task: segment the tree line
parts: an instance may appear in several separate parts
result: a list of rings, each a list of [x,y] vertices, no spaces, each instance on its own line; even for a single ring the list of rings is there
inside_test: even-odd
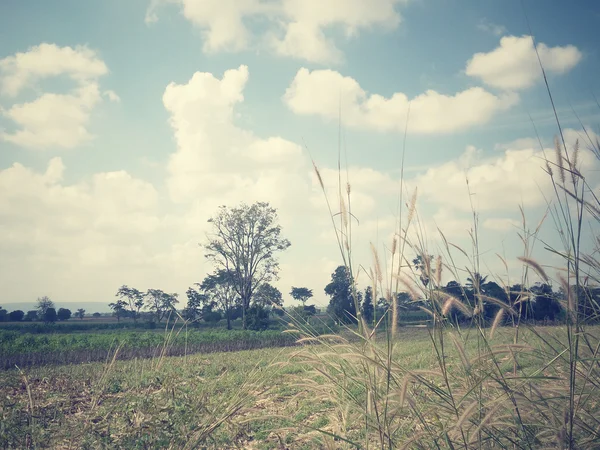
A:
[[[282,236],[276,210],[263,201],[249,205],[243,204],[230,208],[222,206],[208,222],[212,225],[212,231],[201,246],[204,250],[206,259],[213,265],[213,270],[203,280],[186,289],[187,305],[181,312],[182,318],[196,324],[201,320],[215,322],[226,319],[228,330],[232,327],[232,321],[241,318],[243,329],[266,329],[271,313],[283,314],[283,294],[270,283],[278,279],[279,269],[277,255],[291,246],[291,242]],[[158,322],[173,314],[177,314],[178,295],[167,293],[159,289],[149,289],[145,293],[124,284],[117,292],[117,301],[108,304],[117,318],[130,317],[137,321],[144,309],[149,319]],[[312,291],[304,287],[292,287],[290,295],[302,303],[302,308],[309,314],[316,311],[314,305],[306,306],[306,301],[312,297]]]
[[[71,310],[67,308],[56,308],[54,303],[48,296],[44,296],[37,299],[36,309],[25,312],[21,310],[14,310],[10,312],[0,306],[0,322],[7,322],[5,321],[15,322],[28,321],[26,322],[40,321],[47,323],[53,323],[57,321],[64,321],[68,320],[73,316],[83,320],[86,313],[85,309],[80,308],[73,314]],[[100,313],[94,313],[94,316],[100,316]]]
[[[517,315],[511,319],[540,322],[562,320],[565,313],[565,305],[568,297],[579,299],[577,310],[582,319],[589,322],[600,319],[600,287],[570,286],[566,288],[562,286],[555,290],[551,284],[539,282],[529,286],[519,284],[503,287],[479,273],[475,273],[462,284],[453,280],[436,290],[441,293],[471,307],[481,302],[482,308],[481,315],[485,321],[492,322],[503,305],[510,306]],[[325,287],[325,293],[331,297],[327,311],[339,321],[345,323],[357,323],[357,316],[352,287],[354,281],[346,266],[339,266],[331,276],[331,282]],[[390,306],[390,299],[383,297],[374,300],[372,287],[368,286],[363,290],[355,290],[362,317],[369,323],[374,323],[386,313]],[[430,300],[426,298],[414,298],[406,292],[399,292],[396,297],[401,313],[399,319],[403,319],[402,312],[417,312],[423,309],[431,310]],[[421,257],[417,256],[413,261],[413,268],[417,274],[425,292],[430,282]],[[454,322],[467,322],[472,319],[464,314],[459,307],[448,313],[448,318]]]

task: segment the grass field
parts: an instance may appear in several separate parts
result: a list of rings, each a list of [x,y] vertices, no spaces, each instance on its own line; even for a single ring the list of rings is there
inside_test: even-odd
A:
[[[115,349],[119,348],[118,359],[148,358],[163,354],[171,356],[198,353],[220,352],[292,345],[295,337],[273,330],[259,332],[246,330],[188,330],[179,326],[168,332],[124,331],[116,331],[100,333],[54,334],[33,334],[0,330],[0,369],[48,364],[82,363],[105,360]]]
[[[329,433],[359,440],[364,437],[364,424],[350,421],[351,411],[344,412],[337,403],[316,395],[311,383],[327,386],[327,373],[315,374],[314,355],[328,356],[332,362],[344,355],[325,345],[306,346],[172,357],[159,357],[126,361],[108,360],[103,363],[41,367],[0,372],[0,448],[125,448],[129,449],[166,448],[320,448],[329,442],[335,448],[353,448],[344,441],[327,440]],[[393,361],[407,371],[435,370],[437,361],[427,329],[400,329]],[[460,351],[449,347],[447,359],[458,384],[463,377]],[[352,370],[338,374],[348,378],[347,391],[358,398],[365,394],[359,384],[353,384]],[[511,340],[510,330],[500,330],[494,340],[498,344]],[[522,342],[540,346],[533,334],[524,332]],[[539,361],[525,358],[520,361],[522,372]],[[542,334],[561,336],[563,329],[546,328]],[[466,354],[475,350],[477,339],[467,339]],[[511,371],[512,360],[506,357],[504,370]],[[406,437],[411,435],[410,429],[405,429]]]

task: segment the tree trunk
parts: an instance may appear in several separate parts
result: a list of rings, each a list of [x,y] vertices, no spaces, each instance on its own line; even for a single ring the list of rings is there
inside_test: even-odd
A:
[[[227,325],[227,329],[230,330],[231,330],[231,325],[230,312],[230,308],[227,308],[226,313]]]

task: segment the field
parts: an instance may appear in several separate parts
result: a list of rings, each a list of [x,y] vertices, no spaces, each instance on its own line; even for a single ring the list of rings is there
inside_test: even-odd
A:
[[[240,446],[255,448],[280,448],[281,442],[294,443],[294,448],[314,447],[306,436],[299,441],[294,431],[272,431],[277,428],[296,427],[299,423],[327,428],[326,413],[328,405],[306,401],[298,403],[293,400],[299,389],[287,382],[284,376],[303,374],[307,368],[300,362],[287,363],[298,348],[282,348],[193,355],[185,357],[161,357],[76,365],[32,368],[24,371],[12,370],[0,373],[2,389],[1,410],[3,426],[0,438],[0,446],[55,448],[159,448],[184,448],[205,434],[210,434],[205,444],[217,448]],[[431,364],[431,353],[423,351],[429,339],[426,330],[404,332],[398,357],[415,368],[426,367]],[[289,420],[260,418],[277,415],[289,417]],[[209,429],[222,420],[222,425],[211,434]],[[228,420],[231,410],[239,407],[240,411]],[[249,418],[258,419],[244,423]]]
[[[13,331],[0,331],[0,369],[47,364],[79,363],[105,360],[119,347],[118,359],[147,358],[161,355],[170,356],[197,353],[220,352],[292,345],[294,341],[294,337],[274,330],[259,332],[239,330],[212,330],[208,331],[186,330],[180,328],[167,332],[151,332],[127,331],[103,333],[51,334],[32,334]]]
[[[333,344],[325,339],[315,345],[169,357],[162,356],[124,361],[109,359],[102,363],[38,367],[0,372],[1,395],[0,400],[0,448],[119,448],[136,449],[159,448],[321,448],[329,443],[334,448],[354,448],[349,442],[359,442],[365,439],[364,423],[351,420],[358,411],[347,410],[339,395],[323,396],[318,386],[333,389],[340,388],[360,402],[369,390],[356,378],[361,365],[360,360],[352,361],[345,354],[365,345],[337,338]],[[393,363],[414,374],[435,370],[439,360],[431,344],[430,330],[421,328],[399,329],[393,354]],[[544,346],[536,334],[560,340],[566,331],[562,328],[548,327],[521,333],[522,345],[529,344],[535,352],[520,359],[520,370],[528,374],[540,360],[532,356]],[[478,341],[473,335],[464,347],[449,346],[446,359],[454,384],[463,382],[463,355],[477,352]],[[501,345],[513,339],[511,329],[498,329],[494,340],[495,345]],[[412,436],[408,421],[397,430],[396,440],[403,441]],[[315,371],[322,364],[337,364],[338,380],[326,380],[333,374],[327,370]],[[508,357],[500,361],[502,372],[510,372],[514,360]],[[386,347],[383,337],[377,346]],[[331,436],[347,436],[342,440]]]

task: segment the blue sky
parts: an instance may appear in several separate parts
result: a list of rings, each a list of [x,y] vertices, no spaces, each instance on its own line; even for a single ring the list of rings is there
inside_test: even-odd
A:
[[[469,215],[465,173],[470,174],[487,254],[506,251],[512,261],[520,252],[514,230],[520,201],[536,225],[546,209],[542,193],[547,187],[530,114],[546,147],[551,148],[556,129],[520,1],[338,0],[203,1],[199,0],[64,1],[56,2],[6,0],[0,4],[0,180],[3,259],[0,281],[11,301],[25,301],[45,294],[62,301],[111,299],[121,283],[182,293],[211,270],[196,243],[203,241],[207,219],[221,202],[268,200],[279,208],[284,228],[293,244],[283,259],[279,288],[286,294],[291,285],[308,285],[324,303],[322,290],[339,260],[306,148],[334,184],[338,139],[338,106],[340,102],[345,146],[361,225],[355,240],[357,263],[369,266],[369,241],[388,241],[397,191],[403,135],[409,98],[406,175],[407,190],[419,185],[419,212],[430,228],[431,253],[436,253],[435,223],[455,241],[468,246]],[[600,5],[592,0],[576,4],[526,0],[524,4],[571,145],[582,130],[571,109],[575,110],[585,125],[597,131],[600,120],[598,73]],[[582,158],[594,186],[598,186],[597,161],[590,156]],[[489,271],[500,270],[491,257]],[[552,225],[548,222],[547,239],[552,240]]]

